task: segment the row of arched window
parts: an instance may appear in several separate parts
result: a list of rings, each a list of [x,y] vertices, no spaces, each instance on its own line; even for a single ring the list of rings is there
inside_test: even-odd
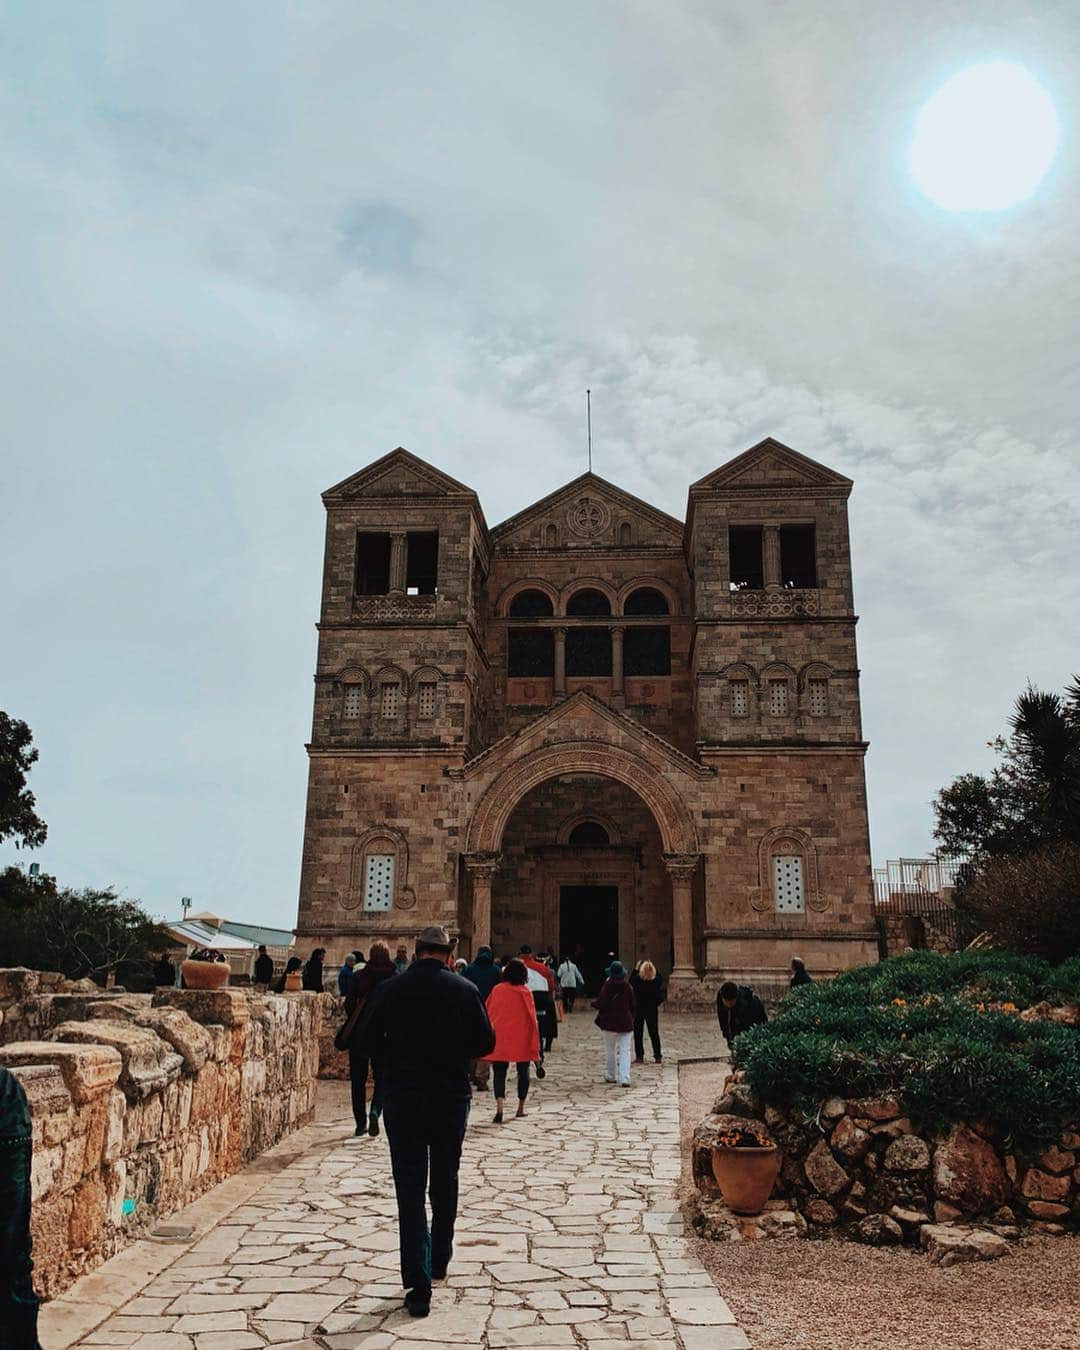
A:
[[[829,716],[831,710],[830,669],[820,664],[811,664],[798,674],[790,667],[777,663],[765,668],[759,676],[751,667],[743,665],[732,666],[726,671],[728,710],[732,718],[749,718],[759,712],[766,717],[784,718],[801,711],[815,717]]]
[[[409,675],[396,666],[387,666],[372,675],[361,669],[351,668],[340,673],[335,680],[338,714],[344,724],[369,720],[390,727],[401,725],[406,719],[420,723],[434,721],[439,712],[439,699],[443,676],[438,669],[427,667]]]
[[[638,585],[619,593],[609,591],[591,582],[562,595],[536,585],[516,590],[505,607],[505,613],[512,618],[573,618],[665,616],[671,614],[671,605],[667,596],[655,586]]]

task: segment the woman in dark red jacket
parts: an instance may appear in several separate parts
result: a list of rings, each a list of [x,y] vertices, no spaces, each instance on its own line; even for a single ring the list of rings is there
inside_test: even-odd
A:
[[[635,1000],[633,991],[627,982],[625,969],[621,962],[615,960],[609,968],[609,976],[592,1005],[599,1011],[595,1023],[602,1029],[605,1046],[605,1081],[613,1083],[617,1080],[625,1087],[630,1087],[630,1068],[631,1040],[635,1019]]]
[[[350,1078],[353,1113],[356,1125],[355,1134],[361,1136],[366,1133],[373,1137],[379,1134],[379,1119],[382,1109],[382,1062],[378,1059],[369,1060],[359,1047],[359,1028],[364,1019],[362,1014],[352,1032],[349,1048]],[[346,1014],[350,1015],[359,1000],[367,1002],[380,983],[398,974],[385,944],[377,942],[372,945],[369,962],[352,975],[346,999]],[[369,1116],[365,1102],[369,1063],[374,1080]]]
[[[483,1058],[493,1063],[493,1088],[496,1101],[495,1124],[503,1124],[503,1112],[509,1063],[516,1063],[518,1104],[516,1116],[522,1118],[529,1087],[530,1063],[540,1061],[539,1028],[534,998],[527,985],[527,969],[519,959],[507,963],[502,981],[493,987],[486,1001],[486,1010],[495,1034],[495,1046],[491,1053]]]

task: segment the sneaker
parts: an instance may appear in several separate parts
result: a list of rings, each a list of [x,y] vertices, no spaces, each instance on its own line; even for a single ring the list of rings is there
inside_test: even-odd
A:
[[[411,1289],[405,1294],[404,1305],[409,1314],[416,1318],[428,1316],[430,1312],[431,1294],[431,1289]]]

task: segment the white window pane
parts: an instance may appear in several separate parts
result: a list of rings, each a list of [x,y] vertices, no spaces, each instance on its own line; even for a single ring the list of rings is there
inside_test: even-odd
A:
[[[348,685],[345,690],[344,705],[344,717],[349,718],[356,718],[361,715],[362,699],[362,685]]]
[[[769,699],[769,712],[773,715],[786,715],[788,710],[788,682],[784,680],[770,680],[768,685]]]
[[[817,716],[828,715],[828,681],[824,679],[810,679],[809,684],[809,704],[811,714]]]
[[[419,685],[418,704],[418,714],[420,718],[425,719],[434,718],[435,712],[436,684],[426,682]]]
[[[395,682],[382,683],[381,690],[381,714],[383,718],[392,718],[397,716],[399,707],[399,685]]]
[[[731,693],[731,710],[733,716],[742,717],[749,716],[749,688],[747,680],[733,680],[730,685]]]
[[[368,911],[386,911],[392,908],[394,881],[394,855],[369,854],[366,861],[364,892],[364,909]]]
[[[798,856],[784,855],[773,857],[773,882],[775,909],[781,913],[803,913],[805,908],[804,898],[802,858]]]

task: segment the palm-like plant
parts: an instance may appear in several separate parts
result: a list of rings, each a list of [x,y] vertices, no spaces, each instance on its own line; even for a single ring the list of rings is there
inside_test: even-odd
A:
[[[1080,679],[1078,675],[1062,696],[1028,687],[1017,699],[1011,725],[1014,736],[1022,751],[1031,789],[1050,833],[1080,843]]]

